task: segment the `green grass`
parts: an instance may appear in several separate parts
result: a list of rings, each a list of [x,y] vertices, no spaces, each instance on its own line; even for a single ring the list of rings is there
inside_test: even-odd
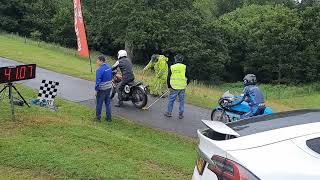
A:
[[[0,34],[0,56],[6,57],[12,59],[26,63],[35,63],[39,66],[47,69],[85,79],[94,81],[95,73],[90,73],[90,67],[87,59],[78,57],[75,50],[60,47],[52,44],[44,43],[38,43],[29,39],[28,38],[25,44],[25,39],[14,35]],[[268,105],[272,106],[277,111],[282,111],[301,108],[320,108],[320,99],[319,95],[320,89],[320,83],[314,83],[309,85],[294,86],[278,85],[260,85],[265,95]],[[210,108],[216,105],[218,100],[222,93],[228,90],[235,94],[240,94],[243,87],[241,83],[228,83],[217,86],[213,85],[206,85],[200,82],[194,81],[188,86],[186,98],[187,103],[206,108]],[[142,66],[135,65],[134,69],[136,78],[142,80]],[[146,84],[150,83],[152,73],[148,72],[144,77],[144,81]],[[108,58],[108,63],[112,64],[115,62],[110,58]],[[94,58],[93,59],[93,69],[96,69]],[[98,54],[94,51],[92,57]]]
[[[11,121],[8,101],[6,97],[0,103],[0,179],[110,179],[190,179],[192,174],[196,156],[195,147],[196,142],[191,139],[149,128],[118,117],[113,117],[113,123],[96,123],[91,120],[94,115],[94,110],[81,105],[59,99],[57,101],[59,108],[58,112],[52,112],[48,109],[35,106],[30,108],[24,107],[16,107],[16,121]],[[29,101],[32,96],[36,96],[35,92],[19,85],[20,90]]]

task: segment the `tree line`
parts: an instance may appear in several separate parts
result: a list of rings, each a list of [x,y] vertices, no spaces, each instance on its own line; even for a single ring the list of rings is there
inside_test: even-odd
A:
[[[164,0],[160,1],[148,0],[82,0],[82,6],[90,50],[96,50],[109,55],[115,56],[118,50],[126,47],[135,64],[146,64],[153,52],[168,55],[171,61],[176,53],[181,53],[185,55],[187,63],[190,67],[193,79],[207,81],[211,83],[240,81],[245,73],[255,73],[261,82],[270,83],[303,83],[320,81],[320,5],[319,0],[303,0],[299,2],[292,0]],[[49,42],[57,43],[67,47],[76,48],[76,39],[74,31],[73,12],[73,0],[14,0],[6,1],[0,2],[0,30],[8,32],[15,32],[21,35]]]

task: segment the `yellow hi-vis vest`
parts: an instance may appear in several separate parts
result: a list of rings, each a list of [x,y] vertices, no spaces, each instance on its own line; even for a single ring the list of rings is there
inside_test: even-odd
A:
[[[180,63],[176,63],[178,64],[175,64],[170,67],[171,71],[170,84],[173,89],[177,90],[181,90],[186,88],[187,84],[187,79],[185,75],[186,73],[186,65]]]

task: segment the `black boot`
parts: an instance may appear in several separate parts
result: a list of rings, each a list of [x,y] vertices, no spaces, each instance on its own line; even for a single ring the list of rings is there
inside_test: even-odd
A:
[[[183,119],[184,118],[183,113],[179,113],[179,119]]]
[[[164,116],[168,117],[172,117],[172,114],[170,112],[166,112],[165,114],[164,112]]]

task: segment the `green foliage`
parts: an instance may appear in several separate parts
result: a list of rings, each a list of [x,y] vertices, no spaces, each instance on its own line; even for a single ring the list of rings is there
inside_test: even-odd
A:
[[[193,4],[195,8],[199,10],[202,17],[208,21],[211,21],[212,19],[216,19],[216,7],[215,0],[195,0]]]
[[[222,81],[238,81],[246,72],[256,73],[263,82],[293,83],[319,81],[319,36],[320,32],[319,25],[319,1],[309,0],[303,0],[300,4],[293,0],[166,0],[162,1],[140,0],[82,0],[82,6],[88,39],[89,48],[115,57],[118,50],[126,48],[131,52],[135,64],[146,64],[153,53],[168,54],[171,64],[176,53],[182,53],[186,56],[187,62],[190,66],[193,79],[208,81],[210,83]],[[34,37],[36,31],[40,35],[35,38],[44,41],[57,43],[67,47],[76,47],[76,39],[74,30],[72,1],[66,0],[13,0],[0,3],[0,30],[17,33],[30,37]]]
[[[241,0],[216,0],[216,14],[219,16],[232,11],[243,5],[243,1]]]
[[[31,38],[37,41],[39,41],[41,39],[42,33],[40,31],[36,30],[36,31],[30,33]]]
[[[291,7],[291,8],[295,7],[296,3],[296,1],[294,0],[243,0],[245,6],[246,5],[250,5],[254,4],[259,5],[283,5],[287,7]]]
[[[301,46],[303,57],[302,62],[299,64],[303,64],[303,68],[302,66],[300,72],[301,76],[305,76],[306,80],[306,81],[310,81],[310,82],[318,80],[320,77],[320,21],[320,5],[317,6],[309,7],[304,10],[301,14],[302,20],[303,20],[300,27],[301,33],[302,31],[303,38],[300,46]]]
[[[0,6],[0,29],[11,32],[17,32],[19,28],[24,30],[24,26],[23,28],[20,23],[22,21],[23,13],[24,15],[23,10],[24,12],[26,2],[25,2],[21,0],[14,0],[10,1],[1,1]]]
[[[300,29],[302,21],[297,11],[279,5],[275,6],[267,5],[264,6],[252,5],[237,10],[222,17],[221,22],[226,24],[233,29],[235,34],[240,34],[239,43],[245,45],[245,49],[240,52],[246,52],[242,62],[245,73],[254,73],[258,75],[259,79],[263,82],[277,81],[278,82],[300,82],[313,81],[317,79],[310,76],[306,77],[304,66],[310,62],[300,50],[303,37],[302,33]],[[313,72],[316,71],[316,77],[317,75],[317,66],[309,67]],[[310,64],[317,65],[316,60]]]
[[[320,5],[320,1],[318,0],[301,0],[300,7],[305,8],[305,7],[314,6]]]
[[[74,28],[73,5],[71,1],[66,1],[68,2],[59,2],[58,6],[57,11],[53,16],[50,21],[50,23],[54,25],[54,28],[52,29],[52,33],[50,33],[50,38],[52,42],[58,43],[64,46],[65,47],[75,47],[77,43],[76,42],[76,36],[74,30]]]

